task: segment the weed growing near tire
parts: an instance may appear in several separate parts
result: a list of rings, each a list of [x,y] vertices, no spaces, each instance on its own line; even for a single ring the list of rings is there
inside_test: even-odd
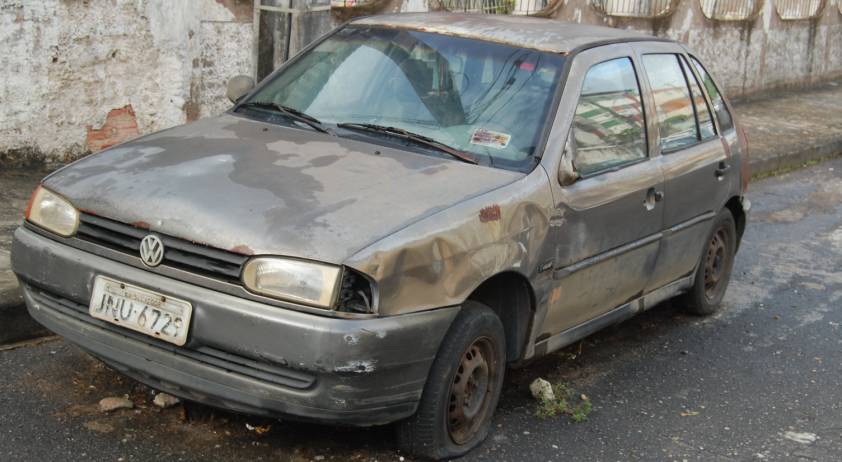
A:
[[[587,420],[588,416],[592,409],[592,404],[589,398],[583,394],[577,398],[573,389],[563,383],[557,383],[552,385],[554,397],[553,399],[541,399],[537,407],[536,416],[543,419],[554,417],[561,415],[568,415],[573,421],[578,423]]]

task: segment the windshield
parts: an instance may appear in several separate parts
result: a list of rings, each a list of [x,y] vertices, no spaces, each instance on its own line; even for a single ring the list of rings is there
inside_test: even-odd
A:
[[[475,40],[398,29],[351,27],[339,31],[291,64],[248,100],[254,102],[271,102],[296,109],[327,124],[372,124],[403,129],[432,139],[453,148],[473,154],[480,162],[505,167],[521,167],[530,161],[539,143],[547,113],[551,105],[563,60],[563,56]]]

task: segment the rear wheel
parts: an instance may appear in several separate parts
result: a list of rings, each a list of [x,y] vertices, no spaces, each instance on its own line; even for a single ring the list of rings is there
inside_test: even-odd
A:
[[[397,424],[399,447],[413,455],[437,460],[461,456],[480,444],[487,437],[491,424],[491,420],[501,392],[505,370],[505,337],[502,324],[498,316],[485,305],[470,301],[465,303],[450,328],[440,348],[431,370],[416,414],[408,419]]]
[[[695,276],[694,285],[682,299],[688,312],[699,315],[707,315],[715,313],[719,309],[729,282],[733,265],[737,242],[735,221],[729,209],[724,209],[716,217],[713,228],[705,244]]]

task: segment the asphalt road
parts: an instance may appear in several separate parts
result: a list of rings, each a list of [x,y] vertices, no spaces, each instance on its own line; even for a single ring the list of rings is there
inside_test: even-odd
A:
[[[842,158],[752,184],[750,195],[754,208],[722,313],[706,319],[683,315],[679,305],[667,303],[520,370],[510,371],[492,437],[464,460],[686,460],[690,461],[747,460],[838,460],[842,459],[842,267]],[[348,429],[253,419],[194,405],[161,410],[152,406],[147,389],[119,376],[68,343],[58,340],[0,352],[0,460],[379,460],[401,460],[390,428]],[[535,404],[528,392],[528,384],[537,377],[567,384],[590,397],[594,406],[587,422],[574,423],[566,417],[542,419],[535,416]],[[95,405],[101,398],[126,394],[136,403],[136,409],[104,414]],[[248,429],[247,424],[269,430],[262,434]]]

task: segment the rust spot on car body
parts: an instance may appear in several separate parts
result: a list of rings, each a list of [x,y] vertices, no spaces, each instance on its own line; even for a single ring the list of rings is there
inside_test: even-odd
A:
[[[253,249],[246,245],[238,245],[230,249],[230,251],[238,254],[245,255],[254,255],[254,252],[255,253]]]
[[[147,222],[143,221],[137,221],[132,223],[132,226],[143,229],[149,230],[151,227]]]
[[[551,293],[549,302],[550,304],[554,304],[561,300],[561,289],[559,288],[555,288]]]
[[[484,223],[494,221],[499,221],[501,218],[501,210],[500,206],[495,204],[491,206],[486,207],[480,210],[480,221]]]

